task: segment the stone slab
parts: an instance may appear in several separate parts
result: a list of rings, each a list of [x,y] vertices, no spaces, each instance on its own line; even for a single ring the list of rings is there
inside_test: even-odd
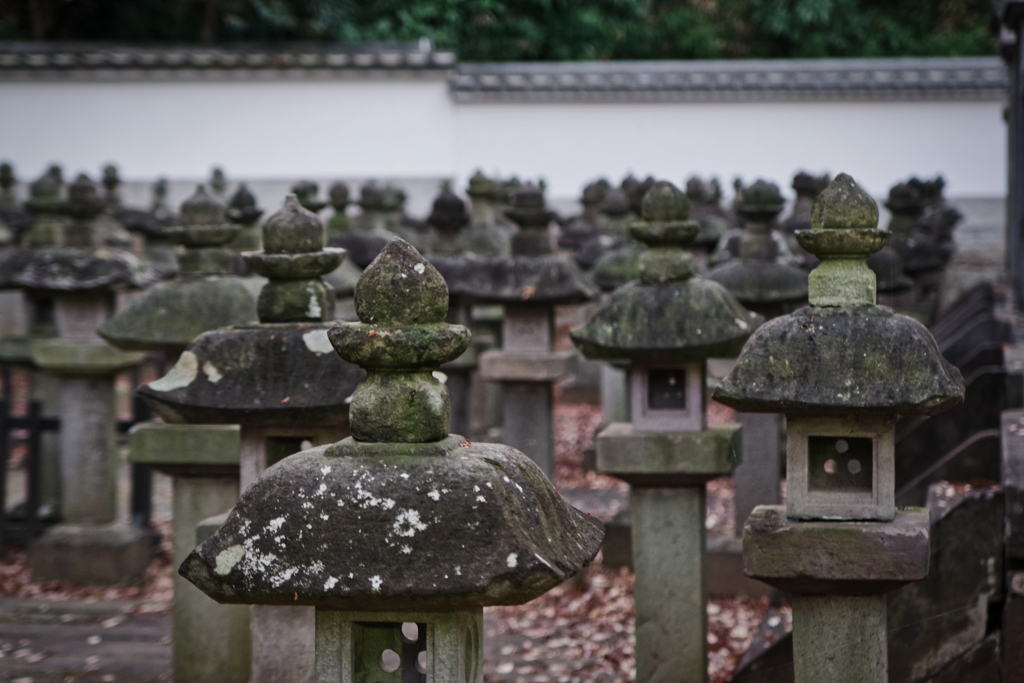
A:
[[[741,426],[733,424],[714,427],[698,432],[636,433],[629,423],[612,423],[597,436],[597,461],[599,471],[618,477],[636,486],[673,486],[698,485],[716,477],[729,475],[740,461],[742,451]]]
[[[32,345],[35,340],[29,337],[18,337],[14,338],[0,339],[0,362],[23,365],[33,365],[32,350]]]
[[[1024,410],[1003,411],[1001,416],[1002,482],[1006,498],[1006,553],[1009,558],[1024,559]]]
[[[933,676],[983,641],[989,632],[990,611],[1003,601],[1003,493],[993,488],[940,499],[934,490],[948,488],[943,483],[932,487],[929,506],[932,518],[930,568],[926,579],[905,586],[888,596],[889,652],[889,672],[892,680],[923,680]]]
[[[795,522],[786,518],[785,506],[758,506],[752,513],[743,530],[744,565],[747,575],[793,594],[873,595],[888,592],[909,582],[924,579],[929,571],[929,512],[921,508],[898,509],[893,522]]]
[[[135,583],[141,579],[152,555],[150,537],[141,530],[131,526],[120,524],[101,526],[61,524],[53,527],[30,546],[30,561],[33,581],[57,580],[80,584],[110,585]]]
[[[147,422],[134,426],[130,433],[128,458],[130,462],[149,466],[157,470],[173,476],[239,476],[240,427],[236,425],[178,425],[159,422]]]
[[[887,664],[886,599],[884,595],[862,596],[814,595],[800,595],[793,598],[793,646],[794,680],[802,683],[888,683]]]
[[[138,365],[143,361],[145,353],[137,352],[125,352],[105,344],[94,344],[79,342],[69,342],[56,339],[34,341],[31,347],[32,360],[41,369],[60,374],[90,374],[103,375],[112,374]]]
[[[498,350],[492,350],[480,355],[480,373],[483,378],[490,381],[533,382],[554,382],[568,375],[571,371],[576,354],[571,352],[527,353],[515,353]]]

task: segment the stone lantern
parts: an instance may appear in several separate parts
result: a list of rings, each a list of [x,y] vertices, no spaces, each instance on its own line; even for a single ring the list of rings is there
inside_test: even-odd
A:
[[[387,225],[384,215],[386,211],[386,200],[383,189],[372,181],[361,187],[360,200],[357,202],[361,208],[361,214],[351,219],[347,232],[331,234],[330,243],[334,246],[345,248],[349,258],[358,268],[362,269],[369,265],[388,241],[396,236]]]
[[[334,212],[328,223],[328,232],[329,236],[336,234],[343,234],[349,231],[350,223],[345,211],[350,203],[350,191],[348,185],[342,182],[335,182],[329,189],[328,197]]]
[[[744,227],[729,230],[722,238],[709,258],[709,266],[716,267],[727,261],[741,257],[741,249],[748,233],[769,235],[777,246],[776,259],[786,265],[797,266],[802,262],[791,251],[783,233],[778,229],[777,218],[784,209],[785,201],[777,185],[760,179],[745,188],[739,179],[735,180],[736,194],[733,203],[733,210],[742,220]]]
[[[706,182],[696,175],[687,179],[685,192],[691,203],[691,217],[699,223],[701,230],[696,239],[691,243],[690,250],[694,255],[699,272],[704,273],[707,269],[709,255],[713,252],[719,241],[728,229],[732,227],[732,223],[721,208],[721,187],[716,177]]]
[[[317,214],[328,206],[329,202],[318,198],[319,187],[316,183],[304,180],[295,183],[291,189],[297,198],[300,205],[312,213]]]
[[[466,191],[471,203],[470,211],[471,215],[470,224],[466,230],[464,237],[468,251],[488,258],[507,257],[511,252],[510,236],[517,230],[516,225],[499,212],[498,206],[502,203],[500,183],[486,177],[479,169],[469,180]]]
[[[139,579],[150,558],[149,539],[138,529],[116,522],[116,479],[114,375],[141,363],[143,355],[115,350],[98,337],[95,329],[113,314],[117,290],[142,287],[154,281],[154,274],[130,253],[105,251],[95,220],[104,207],[94,184],[83,174],[70,186],[64,211],[68,218],[58,242],[64,246],[20,251],[4,264],[4,286],[25,288],[35,302],[51,301],[57,337],[32,340],[30,353],[34,366],[59,378],[61,513],[62,522],[31,546],[30,559],[35,580],[64,580],[81,583],[115,584]]]
[[[219,167],[214,167],[211,171],[211,177],[209,183],[213,195],[222,201],[226,200],[227,181],[225,172]]]
[[[600,235],[598,224],[600,215],[599,210],[610,187],[607,180],[602,179],[589,184],[584,188],[580,200],[583,210],[582,214],[576,217],[561,230],[558,239],[558,247],[573,253],[579,265],[584,268],[590,267],[594,263],[582,253],[583,246]]]
[[[482,378],[503,384],[503,442],[529,454],[549,477],[553,474],[554,462],[552,385],[568,373],[573,353],[554,351],[555,306],[584,302],[596,294],[587,283],[582,273],[570,257],[556,254],[548,226],[554,215],[546,207],[542,191],[536,185],[528,184],[520,187],[507,214],[521,228],[512,238],[512,259],[488,259],[481,268],[474,269],[474,278],[466,287],[478,301],[504,304],[505,313],[502,325],[502,349],[485,352],[479,361]]]
[[[790,216],[780,223],[780,229],[791,252],[801,260],[800,267],[806,270],[810,270],[817,265],[817,259],[800,247],[794,235],[795,231],[809,229],[811,224],[811,213],[814,199],[826,188],[831,181],[831,176],[826,173],[818,177],[802,171],[794,176],[791,187],[796,193],[796,198]]]
[[[340,324],[329,333],[341,356],[364,367],[369,375],[353,396],[351,410],[353,437],[300,453],[273,466],[245,492],[222,528],[193,552],[178,571],[218,602],[311,606],[316,608],[316,680],[320,683],[417,680],[432,683],[479,683],[482,679],[483,606],[525,603],[576,574],[596,553],[603,535],[600,523],[566,504],[528,457],[505,445],[471,443],[449,432],[446,390],[430,371],[463,353],[471,337],[465,327],[444,323],[449,296],[439,273],[404,241],[394,239],[364,273],[355,292],[360,323]]]
[[[30,195],[23,205],[32,219],[31,227],[21,235],[21,246],[27,248],[40,248],[60,246],[66,221],[62,196],[62,184],[58,175],[51,169],[31,184],[29,189]]]
[[[240,425],[240,488],[244,492],[268,466],[308,447],[335,441],[348,433],[348,401],[363,371],[335,356],[326,333],[333,323],[335,295],[320,276],[337,268],[344,255],[344,250],[324,248],[325,230],[317,216],[301,207],[294,195],[288,195],[283,208],[262,224],[263,251],[242,254],[247,266],[268,279],[257,299],[258,324],[238,325],[204,333],[190,343],[172,370],[164,377],[141,388],[139,393],[167,423]],[[308,683],[312,678],[313,614],[307,608],[259,606],[252,611],[252,683]]]
[[[96,331],[111,344],[125,350],[158,351],[173,365],[192,340],[209,329],[257,323],[256,296],[241,278],[231,273],[238,254],[227,246],[243,230],[240,223],[227,221],[224,205],[199,186],[195,194],[181,205],[180,224],[170,233],[184,248],[179,257],[180,267],[178,278],[156,283]],[[239,428],[234,425],[180,425],[154,421],[136,425],[131,433],[129,459],[134,465],[150,467],[172,477],[174,560],[179,564],[192,549],[198,522],[231,509],[239,495]],[[175,680],[193,683],[245,683],[249,675],[249,622],[246,608],[218,606],[182,578],[175,576],[173,662]]]
[[[241,183],[229,201],[226,216],[227,220],[241,228],[227,246],[239,251],[256,251],[262,248],[261,238],[258,222],[264,211],[258,207],[256,198],[244,183]]]
[[[759,316],[744,309],[723,286],[697,276],[695,259],[685,248],[697,236],[700,225],[687,219],[690,204],[685,195],[669,182],[658,182],[648,193],[642,203],[642,217],[630,229],[635,238],[649,247],[640,258],[641,279],[613,291],[587,324],[569,333],[587,359],[628,361],[632,396],[631,423],[611,423],[596,438],[598,470],[630,482],[636,600],[637,682],[707,681],[707,625],[704,562],[706,531],[705,482],[731,473],[740,458],[740,426],[706,427],[706,358],[734,355],[762,321]]]
[[[885,245],[890,233],[877,230],[878,206],[847,174],[840,174],[815,201],[810,230],[796,232],[800,245],[821,260],[809,277],[810,306],[765,324],[750,338],[733,370],[714,391],[715,400],[746,412],[783,412],[787,419],[787,506],[760,506],[753,511],[743,531],[744,563],[746,574],[792,594],[795,683],[882,683],[888,680],[886,593],[929,574],[929,513],[925,509],[895,507],[894,439],[896,415],[933,415],[961,404],[965,387],[958,371],[944,359],[929,332],[920,323],[876,305],[876,279],[864,260]]]
[[[480,261],[469,254],[462,239],[462,232],[470,220],[465,203],[446,186],[435,200],[427,224],[434,232],[429,258],[432,265],[438,269],[448,284],[450,297],[446,321],[472,328],[470,299],[467,284],[472,282],[473,276],[468,271],[480,266]],[[465,352],[455,359],[442,365],[441,370],[447,377],[446,384],[451,406],[451,429],[463,435],[470,435],[474,408],[481,409],[482,405],[472,405],[472,381],[477,378],[478,350],[475,345],[470,345]]]

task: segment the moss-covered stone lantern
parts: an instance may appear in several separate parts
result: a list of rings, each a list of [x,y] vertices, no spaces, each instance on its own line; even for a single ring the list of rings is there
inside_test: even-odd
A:
[[[63,228],[67,220],[64,214],[64,207],[60,177],[51,168],[38,179],[29,185],[29,198],[24,202],[24,207],[32,219],[32,225],[21,236],[21,246],[27,248],[42,248],[60,246],[63,235]]]
[[[634,237],[648,246],[640,261],[640,279],[614,291],[587,324],[569,334],[588,359],[628,361],[632,391],[632,422],[610,424],[597,436],[597,469],[630,482],[636,595],[637,682],[707,681],[706,585],[704,572],[705,528],[705,482],[729,474],[740,460],[740,426],[706,427],[705,359],[734,355],[763,319],[743,308],[722,285],[698,276],[693,255],[684,248],[700,233],[698,223],[687,220],[689,203],[685,195],[669,182],[659,182],[644,196],[641,219],[630,228]]]
[[[328,223],[328,235],[341,234],[347,233],[350,228],[350,222],[346,212],[347,208],[351,202],[350,190],[347,184],[339,181],[332,184],[329,189],[328,194],[329,200],[334,212]]]
[[[884,246],[890,233],[877,230],[878,206],[847,174],[840,174],[814,202],[811,230],[796,232],[800,245],[821,260],[809,278],[810,306],[763,325],[745,346],[734,369],[715,390],[714,399],[745,412],[785,412],[787,419],[787,505],[756,507],[743,530],[744,562],[746,574],[793,594],[795,681],[799,683],[826,681],[840,683],[887,682],[886,592],[927,575],[929,559],[929,516],[926,509],[895,507],[894,436],[897,414],[935,415],[962,402],[964,385],[958,371],[944,360],[932,336],[920,323],[876,305],[876,282],[864,259]]]
[[[733,182],[737,192],[733,202],[733,211],[741,219],[743,227],[731,229],[720,239],[716,248],[709,257],[708,263],[712,267],[716,267],[724,263],[741,257],[742,245],[751,229],[756,234],[768,234],[777,246],[776,259],[786,265],[797,266],[802,262],[790,250],[784,234],[778,228],[777,220],[785,206],[785,201],[777,185],[760,179],[745,187],[738,178]]]
[[[258,324],[239,325],[206,332],[191,342],[168,375],[139,389],[139,394],[169,423],[240,425],[240,488],[244,492],[267,467],[307,447],[332,442],[348,433],[348,400],[363,372],[334,355],[327,333],[333,323],[335,294],[320,276],[337,268],[344,250],[324,248],[325,232],[322,222],[290,195],[281,209],[262,224],[263,251],[243,253],[243,259],[252,270],[268,279],[257,299]],[[308,609],[260,607],[252,611],[252,683],[308,683],[313,669],[313,613]]]
[[[387,208],[387,199],[382,188],[373,180],[362,187],[358,203],[361,208],[361,214],[348,221],[348,229],[344,232],[334,231],[330,237],[330,244],[345,249],[350,260],[361,270],[369,265],[388,241],[396,236],[385,219]]]
[[[502,349],[485,352],[479,360],[482,378],[503,384],[503,442],[530,454],[549,477],[554,470],[553,407],[552,385],[569,372],[572,352],[555,352],[555,306],[584,302],[596,295],[571,257],[555,253],[549,224],[554,215],[546,206],[542,190],[537,185],[525,184],[517,190],[507,215],[521,227],[512,239],[513,257],[506,259],[490,259],[472,272],[472,279],[465,284],[466,292],[479,301],[504,304],[505,312],[502,327]]]
[[[430,372],[463,352],[470,340],[467,328],[443,323],[449,299],[445,283],[436,270],[403,240],[391,241],[361,277],[355,297],[361,323],[342,324],[331,331],[331,341],[343,357],[366,368],[368,376],[353,396],[351,410],[353,437],[300,453],[270,468],[244,494],[222,528],[193,552],[178,571],[219,602],[316,607],[316,679],[319,683],[420,680],[429,683],[479,683],[482,679],[483,606],[527,602],[574,575],[595,556],[603,535],[600,523],[566,504],[532,461],[508,446],[473,443],[449,432],[446,391]]]
[[[291,191],[296,197],[301,206],[312,213],[317,214],[327,207],[329,202],[318,197],[319,187],[317,183],[306,180],[302,180],[297,182],[291,187]]]
[[[63,212],[68,218],[55,242],[64,246],[21,250],[4,263],[0,277],[5,287],[21,287],[40,305],[46,300],[58,336],[31,340],[30,352],[33,365],[59,379],[61,508],[62,523],[54,526],[31,546],[30,560],[36,580],[66,580],[81,583],[112,584],[139,579],[150,558],[149,539],[139,529],[116,523],[116,458],[114,386],[115,375],[142,362],[142,354],[125,352],[108,346],[96,333],[96,329],[113,314],[117,291],[147,286],[156,278],[153,272],[131,254],[103,249],[103,236],[94,222],[105,206],[94,184],[82,174],[70,186]],[[56,177],[48,173],[48,185],[56,184]]]

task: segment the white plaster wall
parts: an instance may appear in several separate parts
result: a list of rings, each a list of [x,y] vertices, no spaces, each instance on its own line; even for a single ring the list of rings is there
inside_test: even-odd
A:
[[[230,177],[251,179],[350,176],[428,176],[454,167],[454,119],[446,82],[439,80],[216,82],[0,83],[0,156],[11,160],[22,178],[35,178],[51,161],[63,162],[66,173],[95,172],[107,161],[117,161],[125,179],[206,178],[212,165],[224,166]]]
[[[785,188],[797,170],[848,172],[875,196],[884,196],[891,184],[912,174],[943,174],[947,181],[947,194],[965,196],[1003,196],[1006,191],[1006,134],[1000,102],[782,102],[776,103],[554,104],[468,104],[457,107],[459,174],[463,177],[477,166],[525,176],[544,175],[554,196],[576,195],[584,182],[602,174],[617,180],[626,170],[682,183],[691,173],[715,174],[727,186],[738,173],[748,182],[760,176],[777,182]]]
[[[737,173],[749,181],[761,176],[787,186],[795,170],[849,172],[875,196],[883,196],[890,184],[911,174],[945,174],[949,196],[998,197],[1006,194],[1005,130],[999,102],[887,102],[552,104],[455,104],[443,80],[380,80],[210,82],[0,83],[0,157],[13,161],[22,180],[37,177],[49,162],[61,161],[69,175],[84,169],[94,174],[108,161],[117,161],[125,179],[150,180],[162,175],[179,180],[205,179],[214,163],[223,165],[231,179],[274,180],[305,177],[456,178],[460,188],[476,168],[547,179],[553,200],[576,197],[584,183],[602,174],[616,181],[628,170],[681,182],[691,173],[716,174],[727,186]]]

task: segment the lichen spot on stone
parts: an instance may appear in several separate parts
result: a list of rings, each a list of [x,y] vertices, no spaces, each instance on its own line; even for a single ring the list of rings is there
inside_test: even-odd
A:
[[[212,362],[206,361],[203,366],[203,372],[207,377],[209,382],[216,384],[223,378],[223,376]]]
[[[374,576],[370,578],[371,587],[374,592],[379,592],[383,582],[380,576]]]
[[[506,563],[509,568],[515,568],[518,563],[518,557],[516,553],[512,553],[507,556]]]
[[[309,318],[316,319],[320,319],[322,316],[322,310],[318,301],[315,293],[311,292],[306,314]]]
[[[186,387],[196,379],[199,367],[198,360],[195,354],[190,351],[184,351],[175,365],[165,376],[149,383],[148,387],[155,391],[165,392]]]
[[[401,511],[398,515],[393,525],[394,532],[399,536],[408,537],[414,537],[417,531],[424,531],[428,526],[421,521],[419,511],[407,509]]]
[[[242,545],[234,545],[218,553],[216,561],[215,573],[221,576],[227,576],[232,570],[244,556],[246,552]]]
[[[329,466],[323,466],[321,469],[321,473],[325,476],[329,474],[332,470],[333,469]]]
[[[418,274],[422,275],[425,271],[425,267],[423,263],[418,263],[414,266],[413,270]]]
[[[284,517],[280,517],[273,519],[268,523],[267,528],[271,533],[275,533],[280,530],[284,522],[286,521]]]
[[[319,329],[305,333],[302,337],[304,343],[308,350],[317,355],[321,355],[334,352],[334,349],[329,339],[327,329]]]
[[[440,498],[440,494],[437,490],[433,490],[427,493],[428,497],[429,497],[435,501],[439,501]]]
[[[334,577],[329,577],[325,582],[324,586],[324,590],[330,590],[338,583],[338,579]]]

